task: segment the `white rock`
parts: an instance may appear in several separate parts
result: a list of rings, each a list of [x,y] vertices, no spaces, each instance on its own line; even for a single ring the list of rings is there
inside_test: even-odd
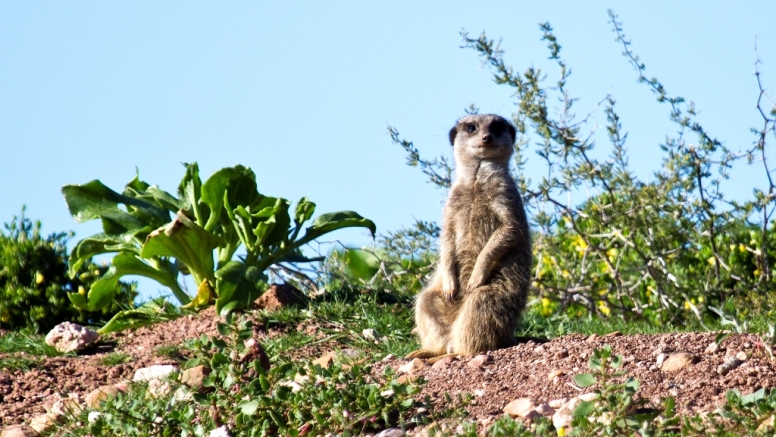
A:
[[[148,394],[153,397],[159,397],[166,396],[172,389],[168,381],[161,379],[149,379],[148,382]]]
[[[529,398],[520,398],[512,401],[505,406],[502,411],[506,414],[512,417],[518,417],[522,419],[527,419],[531,418],[532,414],[536,415],[536,412],[534,410],[536,406],[535,402]]]
[[[302,390],[302,386],[298,383],[294,381],[281,381],[277,383],[280,384],[278,385],[289,387],[293,393],[295,393],[301,390]]]
[[[693,364],[697,362],[697,358],[694,354],[686,352],[677,352],[669,355],[663,362],[659,367],[662,371],[667,372],[672,372],[680,370]]]
[[[362,334],[366,340],[379,341],[382,337],[382,336],[377,330],[370,328],[362,330]]]
[[[557,399],[549,401],[548,404],[551,407],[556,410],[560,408],[570,400],[566,398],[559,398],[561,399]]]
[[[536,407],[534,411],[535,411],[542,416],[549,417],[551,417],[556,411],[555,409],[551,407],[548,403],[542,403]]]
[[[39,436],[38,432],[29,426],[25,424],[18,424],[5,427],[0,433],[0,437],[33,437]]]
[[[375,437],[402,437],[406,435],[405,432],[398,428],[388,428],[376,434],[375,433]]]
[[[715,341],[713,342],[712,342],[706,347],[705,352],[707,354],[712,354],[717,352],[720,348],[719,349],[719,344]]]
[[[87,417],[89,423],[93,423],[97,420],[98,420],[101,415],[102,417],[102,413],[97,411],[91,411],[93,412],[89,412],[88,417],[88,419]]]
[[[222,425],[222,426],[213,430],[209,433],[209,437],[231,437],[231,433],[230,435],[227,425]]]
[[[155,365],[139,369],[135,373],[133,377],[133,382],[149,381],[155,379],[162,379],[167,377],[174,373],[176,373],[178,369],[173,365]]]
[[[63,322],[53,328],[46,336],[45,340],[46,344],[52,346],[62,353],[76,352],[89,346],[99,339],[99,334],[95,331],[85,327],[69,322]]]
[[[185,387],[180,387],[173,393],[173,401],[178,402],[194,401],[193,392]]]
[[[71,415],[76,415],[81,412],[80,397],[69,397],[67,398],[63,398],[58,400],[51,406],[50,411],[53,414],[59,416]]]
[[[420,359],[416,358],[399,367],[398,370],[400,373],[413,375],[419,370],[428,366]]]
[[[573,398],[562,406],[553,414],[552,419],[553,424],[557,430],[569,428],[571,424],[573,417],[573,413],[576,407],[581,401],[579,398]]]
[[[33,429],[38,433],[42,433],[56,426],[61,418],[60,416],[57,416],[51,413],[47,413],[34,417],[30,422],[29,426]]]

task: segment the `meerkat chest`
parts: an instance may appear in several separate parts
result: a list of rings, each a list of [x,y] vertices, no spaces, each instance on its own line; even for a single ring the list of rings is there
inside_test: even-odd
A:
[[[475,252],[479,252],[501,223],[493,209],[498,200],[498,194],[493,187],[473,185],[468,187],[460,187],[450,198],[450,213],[454,215],[452,220],[457,246],[461,248],[466,248]]]

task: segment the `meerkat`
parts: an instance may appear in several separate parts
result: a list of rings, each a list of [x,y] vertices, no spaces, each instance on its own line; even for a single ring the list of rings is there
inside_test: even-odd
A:
[[[440,254],[438,265],[428,285],[418,296],[415,303],[415,319],[422,349],[410,353],[406,358],[439,358],[449,355],[469,356],[488,351],[511,346],[515,343],[514,331],[526,303],[532,258],[530,233],[523,203],[509,169],[516,134],[515,129],[507,120],[497,115],[469,115],[460,119],[448,134],[454,150],[456,176],[444,208],[439,250]]]

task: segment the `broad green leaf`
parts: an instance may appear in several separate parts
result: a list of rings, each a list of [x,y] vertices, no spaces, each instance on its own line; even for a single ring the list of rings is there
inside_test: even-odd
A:
[[[372,221],[364,218],[354,211],[341,211],[339,212],[324,214],[316,218],[312,225],[308,227],[305,234],[300,241],[295,243],[298,246],[305,244],[323,235],[338,229],[353,227],[364,227],[370,230],[373,237],[376,231],[376,227]]]
[[[263,197],[259,203],[251,207],[247,210],[238,206],[235,210],[235,217],[240,212],[246,219],[243,226],[254,235],[256,239],[251,238],[251,245],[245,245],[250,249],[260,252],[266,253],[269,246],[276,246],[287,239],[291,221],[288,211],[290,204],[288,200],[281,198],[267,197]],[[247,211],[247,217],[243,211]]]
[[[233,297],[239,285],[244,279],[245,272],[247,267],[242,261],[231,261],[215,272],[216,282],[216,292],[217,296],[216,305],[216,310],[219,314],[225,305],[233,301]]]
[[[581,401],[574,410],[573,415],[575,417],[585,417],[590,415],[594,409],[596,402],[594,401]]]
[[[93,283],[91,288],[86,296],[76,293],[68,293],[68,296],[75,306],[81,309],[89,311],[96,311],[108,305],[114,298],[117,291],[117,284],[121,277],[127,275],[138,275],[150,278],[170,288],[181,303],[185,304],[189,302],[189,298],[179,287],[175,277],[166,272],[153,268],[130,253],[120,253],[112,259],[110,269],[99,279]]]
[[[198,164],[196,162],[191,164],[184,164],[186,167],[186,172],[178,187],[178,193],[181,199],[186,204],[185,209],[190,209],[194,215],[196,221],[200,226],[204,226],[206,219],[200,206],[201,193],[202,183],[199,174]]]
[[[161,189],[155,185],[151,185],[146,191],[144,195],[143,193],[139,198],[154,203],[161,208],[165,209],[174,213],[181,209],[189,209],[188,203],[184,200],[179,200],[169,193]]]
[[[252,266],[246,266],[242,261],[231,261],[219,270],[215,272],[216,282],[216,311],[220,314],[226,310],[230,311],[236,308],[243,308],[247,307],[256,299],[260,296],[263,291],[263,287],[267,278],[260,270]]]
[[[259,376],[259,380],[262,390],[266,392],[270,389],[270,384],[265,375],[263,375],[263,374]]]
[[[762,388],[752,393],[745,395],[741,397],[741,402],[743,405],[747,405],[756,403],[765,399],[765,390],[766,389]]]
[[[203,228],[213,230],[219,222],[223,226],[228,225],[228,218],[224,210],[224,199],[226,194],[228,203],[235,206],[239,205],[246,208],[255,206],[263,197],[258,191],[256,186],[255,175],[251,169],[238,165],[234,167],[223,168],[214,173],[201,187],[201,201],[211,209],[211,215]]]
[[[670,397],[665,398],[664,403],[665,408],[664,411],[664,416],[669,419],[674,417],[676,415],[675,406],[675,401],[673,397],[669,396]]]
[[[288,211],[290,207],[290,202],[282,198],[275,198],[274,203],[269,209],[265,208],[255,217],[260,220],[267,214],[272,214],[267,219],[267,223],[271,221],[274,223],[270,230],[265,234],[264,238],[259,240],[261,245],[277,245],[286,240],[287,240],[291,221]],[[265,198],[262,202],[263,205],[266,200],[273,198]]]
[[[294,220],[297,226],[298,226],[311,218],[315,210],[316,204],[310,201],[307,197],[303,197],[297,204],[294,216]]]
[[[634,393],[638,391],[639,385],[639,380],[638,380],[634,378],[629,378],[626,380],[625,387]]]
[[[121,229],[130,230],[147,225],[158,226],[169,221],[169,213],[148,202],[120,194],[112,190],[96,179],[84,185],[66,185],[61,189],[71,214],[77,223],[83,222],[98,218],[103,219],[103,226],[106,233],[114,233],[113,229]],[[126,211],[119,208],[118,204],[126,205]],[[106,224],[106,219],[111,222]]]
[[[242,413],[249,416],[254,414],[258,408],[258,402],[254,401],[243,401],[238,404],[238,408],[240,409]]]
[[[188,268],[198,284],[207,279],[212,280],[214,268],[213,251],[223,241],[205,230],[183,214],[179,212],[175,220],[151,233],[142,248],[141,253],[142,258],[149,258],[161,256],[174,257]]]
[[[579,387],[584,388],[591,386],[596,383],[596,378],[592,374],[587,373],[583,374],[578,374],[574,376],[574,380]]]
[[[138,241],[141,236],[144,240],[146,234],[153,229],[147,226],[120,234],[111,235],[103,233],[93,235],[79,241],[69,256],[69,269],[71,276],[78,270],[83,263],[100,254],[127,251],[135,253],[139,255],[141,246]]]
[[[380,268],[380,261],[373,253],[360,249],[345,249],[344,254],[345,272],[351,277],[367,281],[373,278]]]

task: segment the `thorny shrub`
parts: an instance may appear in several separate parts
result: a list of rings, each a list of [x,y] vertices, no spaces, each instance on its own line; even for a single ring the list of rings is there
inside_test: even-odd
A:
[[[515,144],[514,175],[533,223],[535,271],[532,287],[545,314],[638,316],[658,324],[677,323],[694,316],[702,323],[711,315],[707,308],[735,299],[770,307],[775,281],[772,267],[776,258],[773,213],[776,208],[776,189],[766,157],[766,141],[775,135],[776,106],[763,90],[757,61],[756,77],[760,92],[756,103],[763,125],[752,130],[755,136],[751,149],[731,151],[699,123],[694,105],[682,97],[671,95],[657,79],[646,77],[646,67],[631,49],[616,15],[610,11],[610,22],[625,57],[660,104],[668,105],[670,119],[679,129],[662,144],[662,165],[649,181],[638,180],[628,162],[625,134],[616,111],[614,96],[608,95],[585,118],[577,119],[571,111],[577,99],[571,97],[566,84],[571,71],[560,54],[561,48],[548,22],[539,25],[559,73],[556,82],[547,86],[544,72],[532,66],[520,75],[505,63],[499,44],[484,34],[474,38],[462,32],[464,46],[477,52],[491,69],[495,83],[512,88],[518,109],[512,118],[518,133]],[[758,163],[763,170],[765,189],[756,188],[752,199],[741,202],[725,198],[719,188],[735,165]],[[419,166],[435,186],[450,187],[452,170],[445,158],[423,160],[412,142],[402,139],[396,129],[388,128],[393,141],[406,149],[408,165]],[[606,133],[612,149],[608,158],[599,159],[600,151],[593,151],[596,127],[593,117],[602,105],[607,122]],[[547,173],[538,181],[529,180],[524,173],[530,150],[535,151]],[[583,202],[572,206],[568,199],[576,198],[589,192]],[[558,98],[559,108],[549,104]]]

